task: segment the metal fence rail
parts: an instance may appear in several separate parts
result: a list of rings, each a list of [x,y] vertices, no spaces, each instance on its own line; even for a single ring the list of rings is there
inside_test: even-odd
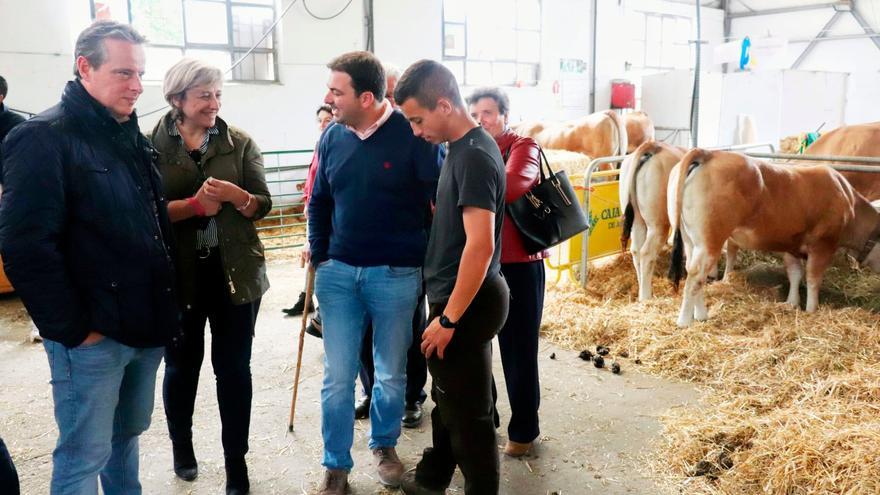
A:
[[[776,147],[773,143],[769,142],[765,142],[761,143],[752,143],[746,144],[728,145],[712,147],[705,148],[709,150],[726,151],[738,151],[757,148],[768,147],[771,153],[776,153]]]
[[[266,182],[273,197],[273,209],[263,220],[264,225],[256,228],[261,240],[287,239],[303,237],[303,233],[293,230],[304,230],[306,223],[301,213],[297,213],[303,205],[303,196],[299,186],[304,183],[314,149],[309,149],[269,151],[263,153]],[[265,250],[276,250],[302,247],[304,242],[292,242],[279,245],[267,246]],[[273,225],[265,225],[266,221],[270,221]]]
[[[583,197],[582,206],[585,212],[589,215],[591,198],[590,189],[594,173],[598,170],[598,167],[604,164],[619,163],[623,161],[626,157],[624,154],[619,156],[605,157],[595,159],[591,161],[585,174],[583,186],[585,190]],[[582,246],[580,273],[581,286],[585,288],[588,280],[589,239],[589,235],[585,233]]]
[[[755,158],[778,160],[809,161],[849,163],[856,164],[875,164],[874,166],[870,165],[828,165],[839,171],[857,172],[880,173],[880,167],[875,166],[880,164],[880,157],[841,156],[837,155],[813,155],[770,153],[750,152],[746,152],[745,155]]]

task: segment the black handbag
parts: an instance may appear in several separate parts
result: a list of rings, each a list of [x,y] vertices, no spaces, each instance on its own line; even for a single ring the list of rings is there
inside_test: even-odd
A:
[[[553,172],[542,149],[540,149],[540,182],[522,197],[507,206],[507,212],[522,235],[526,249],[532,254],[559,244],[588,229],[588,219],[580,205],[565,171]],[[547,170],[546,176],[544,170],[545,165]]]

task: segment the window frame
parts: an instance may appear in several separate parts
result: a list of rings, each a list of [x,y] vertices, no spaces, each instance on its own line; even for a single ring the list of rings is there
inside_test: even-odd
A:
[[[520,10],[517,1],[515,5],[513,32],[515,45],[514,49],[515,53],[514,58],[498,59],[470,58],[468,52],[468,16],[466,12],[463,21],[446,21],[445,0],[441,4],[441,40],[442,62],[462,62],[462,77],[461,86],[471,86],[475,84],[468,81],[468,73],[467,69],[468,63],[489,63],[493,74],[495,70],[495,64],[513,64],[515,74],[519,74],[519,65],[534,66],[535,77],[534,81],[523,82],[523,86],[535,87],[540,83],[542,67],[543,49],[543,0],[536,0],[539,12],[538,29],[520,28],[518,24]],[[517,41],[521,32],[537,33],[538,39],[538,56],[536,62],[519,61],[519,47]],[[446,46],[446,37],[447,25],[461,26],[464,33],[464,55],[448,56]],[[519,79],[515,78],[512,82],[501,82],[493,81],[494,85],[506,87],[516,87]]]
[[[644,29],[641,34],[641,38],[630,38],[630,42],[637,42],[642,44],[642,59],[637,63],[633,61],[632,66],[627,70],[644,71],[665,71],[682,69],[684,68],[671,65],[664,64],[664,55],[663,48],[664,44],[663,25],[666,19],[682,20],[687,20],[690,25],[690,31],[687,36],[689,41],[693,30],[693,18],[688,16],[654,12],[641,10],[634,10],[633,13],[643,16],[644,22]],[[648,40],[648,18],[656,18],[660,20],[660,35],[658,40]],[[648,48],[649,44],[658,46],[660,50],[660,65],[648,65],[647,60]],[[691,41],[683,43],[672,42],[671,46],[686,46],[689,52],[692,52],[693,48]],[[693,52],[689,53],[687,69],[693,69]]]
[[[272,22],[277,21],[277,2],[273,0],[270,4],[262,3],[245,0],[199,0],[205,2],[225,5],[227,28],[227,43],[203,43],[189,42],[186,27],[186,0],[178,0],[181,6],[181,21],[183,29],[183,45],[147,42],[146,46],[153,48],[180,49],[185,57],[188,50],[200,50],[223,51],[231,56],[231,63],[235,64],[243,54],[249,51],[252,47],[239,47],[235,46],[232,12],[234,7],[254,7],[272,10]],[[273,79],[244,79],[234,77],[236,70],[231,71],[229,82],[256,84],[273,84],[279,82],[278,39],[277,32],[274,28],[269,38],[272,48],[254,47],[250,55],[263,54],[272,55]],[[125,0],[127,11],[127,23],[132,25],[132,0]],[[95,4],[96,0],[89,0],[91,18],[94,22],[97,13]],[[225,76],[230,67],[221,67]]]

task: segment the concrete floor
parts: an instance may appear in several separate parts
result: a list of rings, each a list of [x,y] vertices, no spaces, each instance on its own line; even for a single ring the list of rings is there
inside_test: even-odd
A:
[[[655,494],[663,492],[641,466],[660,430],[658,417],[664,410],[697,400],[698,394],[692,387],[645,376],[627,368],[619,377],[579,360],[574,351],[564,350],[542,340],[539,358],[542,378],[541,441],[532,454],[522,459],[502,458],[502,494]],[[265,295],[258,323],[252,361],[254,388],[249,465],[253,494],[313,493],[322,478],[319,393],[322,374],[322,348],[319,340],[306,336],[295,433],[287,433],[287,427],[300,318],[284,318],[280,309],[291,304],[303,286],[304,272],[289,261],[271,261],[268,268],[273,288]],[[31,324],[18,299],[11,295],[0,297],[0,434],[7,443],[18,470],[24,495],[48,493],[52,449],[58,434],[53,419],[48,367],[42,346],[25,342]],[[171,468],[171,456],[161,399],[162,366],[160,369],[152,427],[141,439],[141,478],[145,494],[222,494],[225,479],[220,438],[220,427],[210,361],[206,358],[195,412],[195,446],[201,474],[193,484],[176,479]],[[353,494],[399,493],[383,489],[376,478],[367,446],[368,421],[357,421],[353,453],[356,465],[350,477]],[[430,421],[426,421],[419,430],[404,430],[397,449],[406,466],[412,468],[430,439]],[[497,350],[495,364],[502,424],[497,441],[503,447],[509,410]],[[449,492],[462,493],[462,480],[458,473]],[[434,406],[429,400],[426,413]]]

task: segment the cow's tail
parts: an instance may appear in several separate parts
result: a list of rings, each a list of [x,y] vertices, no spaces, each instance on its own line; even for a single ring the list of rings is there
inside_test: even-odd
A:
[[[656,142],[652,141],[648,141],[639,146],[625,161],[621,171],[620,186],[620,196],[621,206],[624,210],[624,221],[622,233],[620,239],[622,252],[626,251],[634,223],[635,209],[637,207],[636,184],[636,178],[641,167],[656,154],[657,148]]]
[[[625,208],[624,213],[624,219],[623,230],[620,238],[621,248],[621,253],[625,253],[631,236],[631,233],[634,222],[635,213],[632,204],[628,204]]]
[[[672,208],[668,208],[669,220],[674,232],[674,239],[668,276],[677,292],[681,280],[686,274],[684,245],[681,230],[681,219],[684,189],[686,180],[698,167],[704,163],[708,156],[708,152],[698,148],[688,151],[676,166],[677,175],[675,183],[670,182],[668,201]]]
[[[628,147],[628,137],[625,124],[620,116],[613,110],[606,110],[605,113],[612,121],[617,135],[617,142],[618,146],[615,154],[620,155],[626,155]]]

